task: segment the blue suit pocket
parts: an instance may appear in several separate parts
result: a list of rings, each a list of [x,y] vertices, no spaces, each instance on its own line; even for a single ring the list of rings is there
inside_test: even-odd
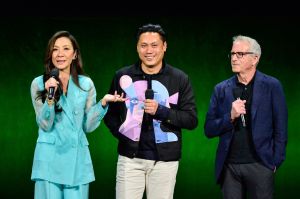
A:
[[[54,144],[55,142],[55,137],[53,135],[41,134],[40,134],[37,140],[38,143],[45,143]]]
[[[88,144],[89,146],[89,143],[86,137],[87,136],[82,136],[80,140],[81,145],[81,149],[80,150],[82,154],[82,157],[84,157],[84,160],[85,164],[91,164],[92,162],[90,154]]]
[[[55,137],[51,135],[41,134],[40,134],[38,138],[36,146],[35,151],[34,159],[36,160],[45,161],[50,161],[53,159],[55,151]]]

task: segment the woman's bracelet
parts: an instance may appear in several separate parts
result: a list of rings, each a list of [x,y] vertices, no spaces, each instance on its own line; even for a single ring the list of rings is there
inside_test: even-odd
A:
[[[50,107],[53,103],[54,105],[55,100],[54,102],[54,98],[50,99],[47,98],[47,102]]]

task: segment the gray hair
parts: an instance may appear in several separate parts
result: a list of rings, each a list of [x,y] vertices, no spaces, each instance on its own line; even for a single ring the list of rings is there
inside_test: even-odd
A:
[[[254,39],[247,36],[237,35],[239,36],[234,36],[233,39],[233,43],[237,41],[243,41],[248,42],[249,46],[249,51],[250,51],[259,56],[260,58],[261,54],[261,48],[257,41]]]

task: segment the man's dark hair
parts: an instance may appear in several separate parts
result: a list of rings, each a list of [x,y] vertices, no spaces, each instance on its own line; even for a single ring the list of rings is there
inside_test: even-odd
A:
[[[139,39],[141,34],[145,33],[146,32],[151,32],[158,33],[160,36],[163,42],[167,41],[166,40],[166,34],[165,32],[159,24],[149,24],[151,23],[143,25],[139,28],[138,29],[136,37],[137,43]]]

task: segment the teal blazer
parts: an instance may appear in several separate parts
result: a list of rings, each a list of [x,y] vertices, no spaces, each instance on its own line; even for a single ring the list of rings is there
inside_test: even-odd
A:
[[[73,81],[71,76],[68,85],[67,96],[61,95],[60,100],[56,103],[62,108],[61,112],[55,113],[54,108],[54,104],[49,106],[47,102],[43,103],[41,99],[37,99],[37,91],[44,90],[43,76],[36,77],[32,82],[31,87],[31,97],[36,116],[36,121],[39,128],[37,141],[35,149],[34,156],[31,179],[36,180],[41,179],[64,185],[74,186],[91,182],[95,180],[94,172],[86,135],[86,133],[94,131],[100,124],[100,122],[106,113],[108,107],[103,109],[101,102],[96,103],[96,90],[92,80],[88,77],[79,75],[79,83],[83,89],[78,88]]]

